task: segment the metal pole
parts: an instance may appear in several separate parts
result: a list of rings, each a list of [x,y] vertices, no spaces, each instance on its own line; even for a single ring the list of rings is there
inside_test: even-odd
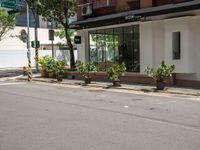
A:
[[[35,18],[35,47],[36,45],[35,50],[35,56],[36,68],[36,72],[39,72],[39,64],[38,66],[39,57],[38,48],[36,43],[38,40],[38,25],[37,10],[37,5],[35,1],[35,7],[34,5],[35,9],[35,13],[34,11],[35,15],[34,14]]]
[[[29,6],[27,2],[26,1],[27,13],[27,45],[28,53],[27,51],[28,63],[28,81],[31,81],[32,80],[32,76],[31,63],[31,57],[30,42],[30,31],[29,27],[30,29],[29,16]]]
[[[56,57],[55,56],[54,51],[54,42],[52,38],[52,58]],[[52,32],[53,30],[53,20],[52,18],[51,27]]]

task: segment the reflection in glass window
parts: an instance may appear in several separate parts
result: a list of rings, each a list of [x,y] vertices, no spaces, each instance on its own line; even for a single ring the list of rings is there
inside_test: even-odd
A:
[[[104,71],[115,63],[120,63],[124,62],[126,64],[127,70],[127,71],[132,72],[138,72],[140,71],[139,52],[139,25],[135,25],[133,26],[123,27],[106,29],[94,31],[89,32],[90,44],[90,61],[91,61],[95,62],[102,71]]]

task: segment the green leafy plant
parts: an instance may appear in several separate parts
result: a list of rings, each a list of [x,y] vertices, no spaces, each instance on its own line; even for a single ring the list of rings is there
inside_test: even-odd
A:
[[[151,77],[158,82],[164,82],[164,79],[172,75],[172,74],[175,69],[175,65],[169,65],[164,62],[166,61],[162,61],[158,68],[153,68],[147,67],[145,70],[145,71],[149,77]]]
[[[56,76],[63,75],[65,67],[65,65],[63,61],[58,60],[53,63],[55,63],[54,66],[53,71]]]
[[[14,29],[15,25],[15,20],[16,14],[9,14],[6,10],[2,9],[0,9],[0,41],[1,41],[8,37],[8,34],[10,30]]]
[[[41,67],[41,71],[42,75],[44,73],[49,74],[50,77],[55,77],[53,76],[58,77],[59,75],[63,75],[65,67],[65,65],[64,61],[54,59],[48,55],[45,56],[40,59],[39,58],[40,69]]]
[[[115,64],[111,67],[107,69],[107,74],[110,80],[113,81],[119,81],[119,78],[124,75],[124,74],[126,70],[126,68],[125,63],[121,63],[123,64]]]
[[[45,55],[45,56],[39,59],[40,70],[42,74],[43,72],[44,74],[47,73],[47,63],[51,58],[49,55]]]
[[[98,70],[96,65],[92,62],[91,62],[84,64],[83,62],[79,61],[77,61],[76,64],[78,72],[79,72],[84,79],[91,79],[93,75],[95,75],[96,74]]]
[[[56,22],[60,27],[61,25],[63,32],[62,30],[60,34],[59,32],[59,36],[65,38],[66,44],[67,48],[68,47],[70,54],[70,64],[72,69],[73,67],[74,69],[75,65],[74,48],[73,43],[71,36],[70,22],[70,20],[75,16],[76,4],[75,6],[76,2],[75,0],[39,0],[40,4],[41,5],[36,5],[37,0],[26,0],[26,1],[29,5],[32,11],[35,12],[36,9],[38,13],[38,15],[42,16],[47,20],[52,20]],[[38,7],[35,7],[36,6]]]
[[[51,56],[50,59],[47,60],[46,65],[46,71],[49,73],[54,73],[55,63],[55,61]]]

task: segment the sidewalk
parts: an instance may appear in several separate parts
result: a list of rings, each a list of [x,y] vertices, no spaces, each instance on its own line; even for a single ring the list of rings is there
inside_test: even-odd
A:
[[[17,76],[23,74],[23,72],[22,68],[0,68],[0,78],[5,77],[12,77]]]
[[[166,87],[166,90],[162,91],[157,91],[154,86],[142,85],[137,85],[130,84],[132,85],[126,84],[122,84],[122,86],[120,87],[113,87],[112,84],[113,83],[103,82],[97,82],[93,81],[92,84],[87,85],[87,86],[92,87],[96,87],[106,89],[113,88],[118,89],[129,90],[137,91],[141,91],[145,93],[151,93],[149,92],[158,93],[163,93],[174,94],[185,95],[196,96],[200,97],[200,90],[196,89],[185,88],[173,87]],[[84,84],[83,80],[79,80],[73,79],[75,80],[69,79],[63,79],[63,81],[58,83],[56,79],[48,78],[43,78],[38,74],[34,74],[32,81],[40,82],[53,83],[70,85],[83,86]],[[22,76],[17,78],[19,80],[27,80],[27,77]]]

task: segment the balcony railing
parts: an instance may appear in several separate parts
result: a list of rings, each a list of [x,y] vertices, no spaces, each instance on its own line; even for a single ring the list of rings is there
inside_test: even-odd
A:
[[[116,0],[94,0],[93,3],[93,9],[97,9],[111,7],[115,7],[116,5]]]

